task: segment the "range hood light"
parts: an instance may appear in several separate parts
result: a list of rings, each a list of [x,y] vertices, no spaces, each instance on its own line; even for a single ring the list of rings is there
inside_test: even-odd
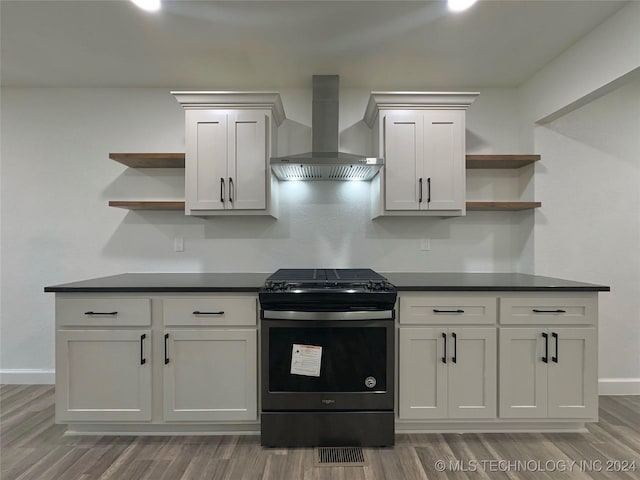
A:
[[[161,3],[160,0],[131,0],[135,5],[142,9],[146,11],[152,12],[159,11],[161,7]]]
[[[451,11],[459,12],[467,9],[477,2],[477,0],[448,0],[448,6]]]

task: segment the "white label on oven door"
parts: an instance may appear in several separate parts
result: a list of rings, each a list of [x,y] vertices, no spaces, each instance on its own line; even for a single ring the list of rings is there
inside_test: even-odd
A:
[[[319,377],[320,375],[322,351],[322,347],[318,346],[297,344],[293,344],[292,353],[291,369],[290,374],[309,376]]]

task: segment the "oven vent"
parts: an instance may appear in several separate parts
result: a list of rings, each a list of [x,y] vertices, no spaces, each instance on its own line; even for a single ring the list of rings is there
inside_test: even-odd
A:
[[[320,447],[316,449],[316,459],[315,466],[320,467],[352,467],[365,466],[366,464],[362,448],[358,447]]]

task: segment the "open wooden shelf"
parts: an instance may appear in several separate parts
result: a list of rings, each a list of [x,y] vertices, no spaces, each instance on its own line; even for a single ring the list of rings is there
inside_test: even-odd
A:
[[[487,155],[466,155],[466,169],[516,169],[533,163],[541,159],[540,155],[524,155],[519,154],[505,155],[498,155],[491,154]]]
[[[185,153],[110,153],[109,158],[119,162],[129,167],[136,168],[185,168]]]
[[[184,211],[185,207],[185,201],[128,201],[110,201],[108,206],[134,210],[147,210]]]
[[[523,210],[539,208],[541,207],[541,202],[532,202],[510,201],[494,202],[496,201],[468,201],[466,204],[466,210],[499,210],[506,211]]]

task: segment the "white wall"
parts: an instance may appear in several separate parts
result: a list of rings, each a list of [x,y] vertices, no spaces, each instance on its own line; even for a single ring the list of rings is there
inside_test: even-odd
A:
[[[640,70],[640,2],[632,1],[539,71],[522,86],[523,103],[524,107],[523,112],[527,119],[526,126],[532,122],[549,121],[556,118],[592,101],[598,96],[617,88],[626,77]]]
[[[2,217],[1,370],[32,369],[37,372],[53,370],[54,318],[53,294],[43,294],[43,286],[100,276],[137,271],[271,272],[280,267],[367,266],[382,271],[518,271],[521,258],[525,257],[533,220],[532,213],[470,212],[466,218],[448,219],[389,218],[371,221],[369,215],[369,183],[282,183],[280,191],[280,218],[190,218],[178,212],[136,212],[107,207],[108,199],[178,199],[184,197],[183,172],[129,169],[107,158],[109,152],[143,152],[184,151],[183,110],[165,89],[13,89],[2,89]],[[471,151],[505,153],[518,151],[516,90],[484,90],[469,112],[467,134]],[[279,133],[280,154],[300,152],[310,148],[311,93],[308,88],[281,92],[288,120]],[[361,122],[369,92],[345,89],[341,94],[341,137],[346,151],[366,150],[369,132]],[[184,237],[185,253],[173,252],[173,238]],[[421,238],[431,238],[431,251],[419,251]]]
[[[640,136],[640,81],[628,84],[546,125],[536,127],[534,133],[536,149],[544,159],[536,173],[536,193],[546,207],[536,214],[535,239],[535,265],[537,274],[577,279],[611,286],[611,292],[600,294],[600,374],[603,392],[626,389],[640,393]]]
[[[640,153],[640,97],[638,89],[638,76],[640,69],[640,2],[631,2],[547,65],[520,87],[522,148],[542,154],[542,161],[535,167],[535,198],[543,202],[543,208],[536,212],[534,234],[528,237],[528,246],[534,243],[533,268],[536,274],[555,276],[611,285],[612,292],[600,294],[600,355],[600,393],[640,393],[640,232],[640,178],[638,173]]]

